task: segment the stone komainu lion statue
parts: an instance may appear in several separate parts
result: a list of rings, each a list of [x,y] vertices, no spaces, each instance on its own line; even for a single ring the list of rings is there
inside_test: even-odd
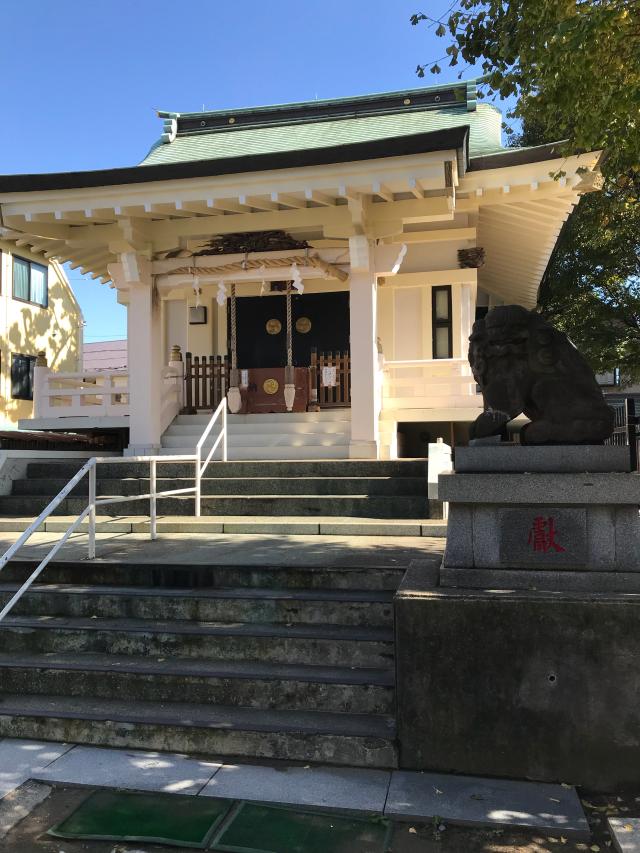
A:
[[[589,365],[565,334],[555,329],[540,316],[521,307],[512,305],[493,308],[485,317],[475,322],[470,339],[469,360],[473,374],[482,391],[485,410],[471,427],[471,438],[480,438],[504,433],[508,421],[522,413],[532,421],[521,432],[521,442],[528,444],[560,443],[565,444],[600,444],[612,434],[614,423],[613,411],[606,403]]]

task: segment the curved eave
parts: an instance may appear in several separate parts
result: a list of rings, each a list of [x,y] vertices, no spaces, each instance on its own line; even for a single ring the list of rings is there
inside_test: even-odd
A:
[[[565,155],[564,142],[553,142],[547,144],[524,148],[514,148],[471,158],[469,165],[469,171],[477,171],[529,164],[548,160],[557,159]]]
[[[209,177],[312,166],[318,166],[427,153],[442,150],[461,150],[465,169],[469,161],[468,145],[469,125],[459,127],[440,131],[306,150],[290,151],[208,160],[129,167],[92,171],[13,175],[0,176],[0,192],[9,193],[75,189],[126,185],[188,178]]]

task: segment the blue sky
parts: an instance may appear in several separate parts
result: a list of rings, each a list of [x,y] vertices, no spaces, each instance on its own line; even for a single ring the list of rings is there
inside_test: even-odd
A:
[[[217,0],[133,0],[26,0],[2,5],[3,45],[0,57],[4,133],[0,135],[0,174],[92,169],[139,163],[159,134],[161,123],[154,113],[157,108],[184,111],[225,108],[354,95],[419,86],[415,65],[441,57],[447,44],[423,26],[411,27],[408,17],[419,10],[437,17],[451,5],[450,0],[258,0],[230,3]],[[126,336],[126,310],[117,304],[115,292],[70,270],[71,281],[86,318],[86,341]],[[443,64],[443,74],[423,80],[424,85],[455,80],[457,70]]]

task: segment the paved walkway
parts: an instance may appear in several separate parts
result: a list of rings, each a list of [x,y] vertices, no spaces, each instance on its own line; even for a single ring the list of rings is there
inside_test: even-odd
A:
[[[155,541],[151,541],[148,534],[119,532],[97,533],[97,559],[147,563],[161,561],[167,563],[201,563],[224,565],[252,565],[359,566],[394,566],[407,567],[415,560],[438,561],[444,549],[444,539],[418,536],[337,536],[257,534],[178,533],[160,533]],[[17,559],[33,560],[42,559],[59,538],[59,533],[35,533],[19,553]],[[59,553],[57,559],[78,561],[87,559],[87,535],[81,532],[72,536]],[[20,537],[18,532],[0,532],[0,554]]]
[[[246,765],[222,760],[200,759],[177,754],[113,749],[12,739],[0,740],[0,799],[29,779],[50,782],[226,798],[383,815],[397,821],[431,820],[437,815],[441,821],[472,827],[495,826],[530,828],[581,838],[589,838],[589,828],[576,791],[568,786],[412,772],[277,764]]]

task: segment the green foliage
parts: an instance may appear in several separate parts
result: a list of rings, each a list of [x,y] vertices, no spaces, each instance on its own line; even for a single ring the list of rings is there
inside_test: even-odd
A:
[[[428,64],[431,73],[440,73],[439,62],[447,58],[451,67],[463,60],[470,65],[479,63],[484,73],[488,94],[517,98],[517,105],[510,116],[549,128],[563,124],[563,135],[553,134],[547,141],[567,138],[566,151],[606,149],[607,155],[602,167],[605,174],[615,176],[631,171],[640,172],[640,0],[458,0],[440,20],[420,12],[411,16],[411,23],[434,27],[436,35],[448,39],[445,56]],[[417,74],[424,77],[426,65],[418,65]]]
[[[608,181],[602,192],[585,194],[563,229],[542,281],[539,302],[544,315],[569,335],[597,372],[604,372],[619,366],[624,381],[640,381],[640,205],[638,201],[640,183],[626,178],[620,181]]]

